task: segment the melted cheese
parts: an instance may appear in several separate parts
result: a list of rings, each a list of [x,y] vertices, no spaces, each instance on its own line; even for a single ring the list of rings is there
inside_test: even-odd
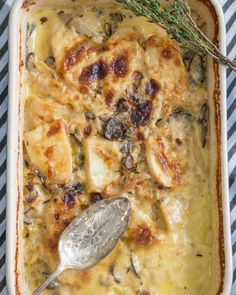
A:
[[[181,93],[183,88],[185,87],[186,71],[178,49],[169,38],[165,37],[151,36],[147,41],[147,45],[145,57],[145,60],[148,66],[148,70],[151,76],[156,78],[158,82],[161,81],[161,85],[168,94],[174,96],[177,94]]]
[[[84,144],[85,152],[86,166],[88,186],[88,191],[102,191],[109,184],[118,180],[120,175],[119,171],[120,167],[120,158],[121,158],[119,150],[120,144],[116,142],[111,142],[95,136],[84,140]]]
[[[165,187],[171,188],[181,184],[186,170],[189,171],[192,169],[191,165],[198,165],[193,157],[190,164],[187,160],[191,155],[190,154],[193,147],[192,138],[193,126],[190,127],[190,122],[188,118],[177,118],[179,119],[170,118],[168,123],[163,126],[155,127],[152,129],[150,128],[145,141],[146,147],[146,155],[147,161],[150,171],[157,181]]]
[[[206,82],[193,81],[184,64],[179,48],[167,35],[164,30],[140,17],[136,17],[113,3],[107,7],[96,2],[95,6],[81,5],[72,9],[40,7],[34,10],[28,20],[30,26],[36,25],[28,41],[28,51],[34,53],[33,63],[27,68],[25,110],[24,157],[26,161],[24,169],[24,204],[27,217],[32,220],[32,225],[24,225],[24,259],[28,288],[33,291],[58,264],[57,245],[60,234],[73,217],[99,199],[126,194],[132,205],[132,214],[128,229],[113,251],[100,263],[93,268],[84,272],[69,269],[58,277],[58,290],[46,290],[41,294],[98,295],[138,294],[145,295],[213,295],[212,288],[213,277],[211,199],[209,180],[209,145],[201,146],[201,107],[207,100]],[[105,133],[106,122],[112,118],[116,119]],[[45,63],[48,57],[53,57],[55,62],[51,66]],[[35,174],[35,169],[42,175]],[[42,176],[47,180],[42,183]],[[33,191],[36,197],[32,200]]]
[[[29,103],[27,110],[28,116],[28,120],[27,125],[31,127],[29,128],[34,128],[40,125],[45,122],[49,123],[56,120],[61,119],[67,115],[68,111],[65,106],[62,105],[57,103],[51,99],[42,99],[38,97],[33,97]]]
[[[66,183],[70,180],[72,171],[72,158],[71,147],[68,140],[67,128],[66,124],[62,121],[55,121],[50,124],[44,124],[31,131],[25,133],[24,138],[26,149],[31,161],[35,167],[41,171],[43,175],[45,175],[50,182],[59,183]]]
[[[168,159],[163,150],[164,148],[163,143],[160,138],[155,139],[152,138],[147,140],[146,148],[147,158],[148,165],[151,172],[155,177],[159,183],[160,183],[165,187],[171,188],[174,184],[175,180],[175,176],[174,166],[172,170],[172,165],[170,160]]]
[[[32,73],[29,77],[30,83],[34,85],[32,87],[34,90],[35,85],[38,85],[39,87],[38,91],[40,91],[41,95],[46,96],[50,95],[54,99],[62,104],[69,104],[75,108],[78,108],[78,102],[80,98],[80,94],[75,90],[67,87],[60,78],[51,68],[41,61],[37,62],[37,60],[30,71]]]

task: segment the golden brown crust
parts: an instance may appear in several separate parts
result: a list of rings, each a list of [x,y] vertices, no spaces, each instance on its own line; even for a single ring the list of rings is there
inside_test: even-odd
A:
[[[52,234],[53,238],[49,242],[51,248],[54,249],[53,241],[57,241],[57,240],[60,233],[59,226],[65,227],[75,212],[73,212],[74,206],[64,206],[55,206],[61,212],[56,212],[53,216],[53,221],[55,218],[55,232]],[[135,244],[139,245],[139,247],[144,247],[152,245],[154,240],[152,229],[146,224],[144,223],[137,226],[136,230],[133,231],[132,238]],[[118,56],[118,58],[111,62],[107,63],[109,71],[119,78],[127,77],[128,65],[127,59],[123,59],[123,56]],[[182,61],[178,57],[178,50],[174,47],[165,44],[161,52],[161,55],[163,59],[174,61],[175,66],[180,67],[182,66]],[[159,82],[153,79],[146,83],[145,93],[153,100],[162,88]],[[70,70],[80,59],[80,53],[76,54],[76,49],[75,49],[74,55],[68,55],[67,60],[68,62],[65,67],[65,71]],[[85,85],[91,82],[104,79],[108,74],[102,70],[95,78],[92,73],[92,78],[84,79]],[[105,103],[109,106],[111,105],[114,96],[113,89],[107,91],[104,97]],[[49,158],[53,155],[53,148],[49,147],[45,152],[45,156]],[[91,130],[89,124],[84,132],[84,136],[90,136]],[[181,94],[183,90],[178,85],[171,89]],[[221,178],[220,173],[220,159],[218,165],[219,174],[216,175],[219,182]],[[218,190],[219,208],[222,201],[220,197],[220,187],[219,185]],[[49,132],[48,137],[58,132],[56,129]],[[220,248],[221,262],[224,260],[224,254]],[[143,180],[135,181],[135,186],[139,186]],[[163,169],[168,162],[164,156]],[[184,79],[180,78],[180,84],[184,83]],[[174,170],[179,165],[173,165]],[[222,216],[220,216],[220,223],[222,223]],[[219,119],[220,115],[219,113],[216,118]],[[223,282],[222,284],[219,290],[223,288]],[[221,231],[221,236],[223,240],[223,234]],[[221,230],[224,227],[220,224]],[[64,216],[62,221],[60,216]],[[88,67],[85,71],[89,72]],[[222,215],[221,209],[219,214]],[[117,81],[115,77],[113,81]],[[218,120],[215,121],[219,124]],[[144,139],[142,134],[142,140]],[[66,213],[71,211],[72,213]],[[87,130],[90,130],[88,133]],[[222,268],[224,263],[223,261]]]
[[[25,9],[29,9],[30,7],[31,6],[36,3],[34,2],[36,1],[30,0],[25,0],[22,5],[22,8]]]
[[[133,242],[136,247],[148,247],[156,243],[156,240],[151,229],[146,224],[142,223],[143,224],[140,224],[134,229],[129,233],[128,239],[132,242]]]
[[[71,49],[66,51],[65,58],[63,62],[61,71],[64,72],[68,71],[70,68],[80,60],[85,57],[86,53],[90,47],[89,46],[88,40],[79,43],[75,45]]]

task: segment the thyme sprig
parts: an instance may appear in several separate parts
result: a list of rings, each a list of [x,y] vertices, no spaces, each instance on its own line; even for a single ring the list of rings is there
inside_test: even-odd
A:
[[[236,63],[228,59],[210,40],[199,28],[194,21],[191,15],[191,11],[189,6],[187,0],[176,0],[172,1],[168,0],[172,4],[168,7],[163,7],[158,1],[154,0],[116,0],[120,3],[127,9],[131,10],[134,14],[138,16],[142,16],[146,17],[149,21],[153,23],[157,23],[160,27],[164,28],[170,36],[174,39],[184,48],[189,48],[195,51],[199,52],[206,52],[214,58],[220,63],[228,66],[236,71]]]

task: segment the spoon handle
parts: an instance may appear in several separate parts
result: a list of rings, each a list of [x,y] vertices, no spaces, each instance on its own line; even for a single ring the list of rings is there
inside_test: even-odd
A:
[[[39,295],[53,280],[66,268],[61,264],[59,264],[55,271],[36,289],[31,295]]]

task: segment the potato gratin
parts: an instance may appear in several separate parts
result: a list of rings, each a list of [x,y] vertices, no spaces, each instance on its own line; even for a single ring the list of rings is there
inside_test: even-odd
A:
[[[42,294],[81,295],[136,295],[211,295],[212,275],[212,230],[208,130],[209,112],[206,74],[206,57],[187,50],[183,51],[169,38],[164,30],[140,17],[136,17],[113,2],[107,6],[78,5],[74,9],[37,7],[27,21],[27,65],[25,109],[24,146],[24,258],[26,280],[32,292],[55,268],[58,263],[57,244],[61,232],[78,213],[104,198],[123,195],[128,197],[132,205],[132,214],[128,229],[113,251],[98,265],[87,271],[66,270]],[[204,28],[204,22],[196,16],[200,27]]]

